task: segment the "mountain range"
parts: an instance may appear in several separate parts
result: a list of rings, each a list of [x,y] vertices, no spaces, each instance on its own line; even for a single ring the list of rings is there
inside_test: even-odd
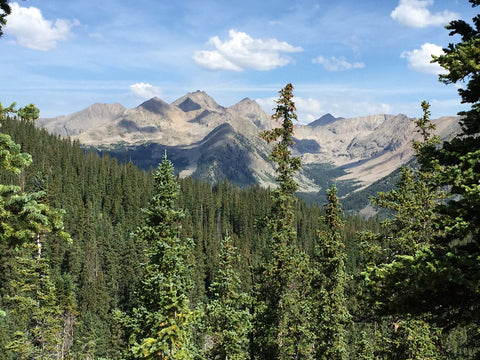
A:
[[[169,104],[159,98],[155,97],[130,110],[119,104],[94,104],[85,109],[70,115],[38,120],[36,124],[50,132],[77,140],[86,147],[108,152],[121,159],[126,158],[143,168],[156,167],[166,150],[180,176],[191,176],[214,182],[225,178],[239,185],[257,184],[264,186],[275,186],[275,171],[268,157],[271,147],[257,135],[263,130],[277,126],[255,101],[246,98],[231,107],[222,107],[203,91],[189,93]],[[341,195],[365,189],[393,172],[412,158],[411,142],[417,135],[413,121],[403,114],[391,115],[381,114],[351,118],[338,118],[327,114],[307,125],[296,124],[294,132],[295,142],[293,153],[301,157],[303,168],[297,179],[301,192],[313,198],[318,194],[325,193],[325,188],[336,182]],[[442,117],[433,121],[441,138],[447,140],[459,131],[459,117]]]

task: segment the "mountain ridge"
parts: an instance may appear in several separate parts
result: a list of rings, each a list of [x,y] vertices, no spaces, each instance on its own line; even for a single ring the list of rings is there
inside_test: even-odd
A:
[[[214,182],[226,177],[231,181],[243,185],[254,183],[264,186],[275,186],[275,171],[268,158],[272,145],[266,144],[258,135],[261,131],[277,126],[253,99],[245,98],[230,107],[221,106],[204,91],[197,90],[186,94],[170,104],[157,97],[145,101],[135,108],[127,109],[119,104],[94,104],[81,111],[51,119],[38,119],[37,125],[62,136],[69,136],[87,146],[102,151],[108,151],[119,157],[130,157],[143,167],[156,166],[163,155],[161,148],[168,149],[171,158],[180,176],[193,176]],[[307,125],[295,125],[294,135],[297,146],[293,146],[293,153],[301,157],[304,168],[297,178],[301,192],[313,194],[323,191],[334,182],[354,190],[363,189],[393,172],[412,158],[411,140],[418,137],[413,122],[403,114],[394,115],[380,114],[351,118],[337,118],[330,114],[325,115]],[[439,137],[449,139],[459,130],[458,117],[443,117],[432,121],[437,125]],[[335,176],[327,181],[319,169],[324,169],[323,163],[339,170],[331,173]],[[144,154],[144,158],[139,157],[135,152]]]

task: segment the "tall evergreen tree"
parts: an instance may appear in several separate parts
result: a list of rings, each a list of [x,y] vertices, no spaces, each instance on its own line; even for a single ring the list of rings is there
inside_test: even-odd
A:
[[[11,295],[6,297],[6,304],[10,306],[10,312],[22,325],[20,329],[16,331],[12,340],[6,347],[15,354],[17,359],[33,359],[60,358],[62,351],[61,346],[63,342],[61,335],[63,327],[62,310],[58,305],[57,292],[52,278],[50,274],[50,268],[46,259],[38,257],[38,249],[34,242],[23,243],[16,259],[15,278],[10,281]]]
[[[387,357],[421,359],[440,359],[438,329],[424,321],[431,316],[419,314],[406,303],[392,311],[401,301],[397,303],[399,297],[408,298],[410,293],[397,293],[400,287],[408,288],[409,284],[401,284],[398,277],[402,278],[405,264],[413,260],[420,254],[430,253],[435,239],[443,234],[436,223],[440,219],[437,209],[440,203],[445,199],[446,195],[436,181],[440,169],[432,157],[439,140],[438,136],[431,134],[436,129],[430,120],[429,103],[422,102],[423,117],[414,121],[421,136],[421,141],[413,141],[412,145],[419,165],[419,169],[402,168],[397,188],[387,193],[379,193],[377,197],[372,199],[374,204],[392,211],[393,217],[382,222],[383,234],[364,232],[362,236],[369,252],[378,254],[365,273],[372,303],[376,305],[380,311],[377,319],[390,324],[390,331],[381,334],[382,341],[386,344],[379,352]],[[391,297],[392,293],[396,293],[393,307]]]
[[[131,350],[136,358],[157,359],[192,359],[194,354],[191,344],[191,331],[194,314],[190,308],[189,300],[187,296],[190,290],[191,284],[186,262],[192,248],[191,240],[181,240],[179,236],[180,221],[183,215],[182,211],[174,209],[179,190],[175,179],[173,166],[165,155],[154,174],[155,184],[155,192],[145,212],[146,216],[146,225],[136,231],[136,240],[145,243],[145,253],[147,261],[144,276],[138,294],[140,306],[134,309],[133,313],[127,321],[127,326],[131,329],[130,341],[132,345]]]
[[[311,298],[315,325],[314,330],[317,337],[315,349],[317,359],[343,360],[348,358],[347,339],[347,327],[351,318],[347,305],[346,290],[348,279],[345,266],[346,256],[345,246],[343,242],[343,234],[344,222],[342,218],[343,213],[336,194],[338,189],[334,186],[327,191],[328,201],[324,218],[326,229],[319,231],[319,240],[315,253],[312,266],[314,270],[312,278],[313,284]]]
[[[35,123],[35,120],[37,120],[40,114],[40,110],[33,104],[31,103],[29,104],[28,104],[24,107],[19,109],[17,112],[18,117],[22,120],[25,121],[32,123]]]
[[[399,258],[375,277],[384,302],[391,311],[400,311],[414,313],[431,313],[435,322],[452,327],[458,324],[473,324],[478,327],[480,323],[480,243],[480,139],[480,66],[479,58],[480,48],[480,15],[476,15],[471,25],[462,20],[452,21],[447,27],[450,31],[450,35],[460,35],[461,39],[457,44],[450,44],[444,50],[444,54],[434,59],[448,72],[439,76],[440,80],[447,84],[467,81],[466,87],[458,89],[463,102],[471,105],[470,110],[458,113],[461,117],[462,131],[452,140],[443,144],[442,148],[429,152],[432,163],[437,169],[435,182],[449,190],[449,201],[435,209],[440,215],[434,221],[434,228],[441,230],[432,240],[429,248],[419,249],[412,255]],[[480,5],[480,0],[469,0],[473,7]]]
[[[43,201],[45,192],[24,192],[20,186],[12,184],[0,184],[0,245],[4,248],[14,249],[16,254],[14,262],[10,271],[9,294],[5,296],[5,303],[13,319],[19,326],[7,348],[13,352],[17,358],[22,359],[53,358],[61,356],[63,340],[61,332],[63,326],[62,309],[57,301],[57,294],[48,260],[41,251],[45,237],[50,236],[59,236],[65,240],[70,240],[70,235],[63,231],[62,212],[51,208]],[[0,134],[0,170],[15,174],[21,173],[31,162],[31,155],[21,152],[20,146],[14,143],[8,134]],[[7,115],[15,113],[14,104],[6,109],[0,103],[0,119],[3,123]]]
[[[240,291],[241,281],[238,273],[238,269],[240,258],[235,247],[233,245],[229,236],[227,236],[222,239],[220,251],[220,258],[217,275],[209,290],[212,294],[212,299],[207,305],[205,314],[207,326],[207,333],[210,338],[211,346],[207,351],[207,356],[210,359],[227,360],[244,360],[249,359],[249,338],[252,327],[250,310],[251,300],[247,293],[244,293]]]
[[[269,236],[269,253],[261,275],[257,297],[258,301],[256,308],[256,335],[254,339],[256,356],[261,359],[307,359],[312,357],[313,351],[313,335],[311,331],[309,320],[310,312],[306,298],[309,290],[307,273],[308,265],[308,255],[298,249],[294,208],[296,199],[293,193],[299,188],[293,176],[302,168],[300,158],[291,156],[290,148],[294,143],[293,138],[293,120],[296,120],[295,107],[293,100],[293,86],[289,83],[281,90],[273,118],[281,122],[280,127],[265,131],[260,136],[268,142],[275,142],[270,158],[277,166],[277,179],[278,187],[272,190],[272,203],[271,216],[268,222]]]

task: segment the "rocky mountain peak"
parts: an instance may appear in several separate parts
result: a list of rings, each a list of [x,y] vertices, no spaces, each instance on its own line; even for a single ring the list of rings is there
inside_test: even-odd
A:
[[[71,136],[82,133],[90,129],[107,123],[122,116],[127,110],[125,107],[118,103],[109,104],[99,103],[94,103],[85,109],[66,116],[61,116],[57,118],[47,119],[38,119],[36,123],[40,127],[44,127],[62,136]]]
[[[270,127],[270,117],[263,110],[257,102],[247,97],[242,100],[236,104],[229,107],[228,109],[230,113],[234,116],[241,116],[249,118],[259,129],[266,129]]]
[[[324,126],[332,123],[341,118],[335,118],[334,116],[329,113],[328,113],[308,124],[308,126],[315,127],[320,126]]]
[[[142,109],[157,114],[163,114],[169,109],[170,105],[161,99],[157,97],[154,97],[144,102],[136,108],[138,109]]]
[[[172,105],[179,107],[182,111],[187,112],[203,109],[204,110],[213,111],[217,111],[223,108],[212,98],[208,94],[203,91],[197,90],[198,91],[188,93],[182,97],[174,101]]]
[[[222,107],[203,91],[197,91],[187,94],[170,104],[156,97],[146,101],[136,108],[126,109],[119,104],[95,104],[77,113],[50,119],[38,119],[37,125],[63,136],[70,136],[84,144],[109,149],[125,149],[126,145],[144,153],[152,154],[152,159],[142,159],[144,164],[152,165],[161,160],[153,154],[162,154],[167,146],[182,175],[192,175],[210,178],[215,174],[219,176],[237,176],[250,174],[247,178],[264,186],[270,186],[275,175],[273,167],[267,160],[270,148],[258,135],[261,131],[272,127],[271,117],[265,113],[256,101],[246,98],[229,107]],[[337,168],[336,178],[340,181],[354,181],[357,186],[365,187],[396,169],[412,157],[411,140],[417,135],[410,119],[404,115],[389,115],[381,114],[346,119],[327,114],[308,125],[295,125],[295,145],[293,151],[301,157],[305,169],[299,181],[302,191],[316,193],[325,185],[319,182],[324,175],[322,164]],[[446,139],[458,126],[458,119],[445,117],[438,122],[438,136]],[[144,147],[151,150],[143,152]]]
[[[192,100],[190,97],[187,97],[184,101],[179,104],[178,106],[182,111],[187,112],[193,111],[201,109],[201,105],[200,105]]]

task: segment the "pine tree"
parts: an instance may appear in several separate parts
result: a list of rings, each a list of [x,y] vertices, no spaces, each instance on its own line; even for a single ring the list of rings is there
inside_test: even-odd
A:
[[[312,267],[314,271],[312,278],[313,282],[311,300],[314,309],[316,342],[316,359],[344,360],[348,358],[347,339],[347,327],[351,319],[347,306],[346,289],[348,278],[345,267],[346,255],[345,246],[343,242],[343,234],[344,222],[342,218],[343,213],[336,194],[338,189],[334,186],[327,191],[328,199],[324,221],[327,229],[319,231],[319,241],[313,259]]]
[[[20,325],[13,338],[7,346],[19,359],[54,358],[62,354],[63,338],[61,332],[63,328],[63,309],[57,301],[57,294],[48,260],[41,251],[45,238],[49,236],[58,236],[69,242],[70,236],[63,229],[63,220],[61,211],[51,208],[44,202],[45,192],[24,192],[20,186],[11,184],[0,184],[0,244],[14,249],[16,254],[15,259],[10,272],[9,293],[5,298],[5,302],[11,315]],[[8,134],[0,134],[0,170],[19,175],[31,162],[31,155],[21,152],[20,146],[14,143]],[[14,105],[6,109],[0,103],[0,120],[4,121],[8,115],[15,114]]]
[[[10,313],[24,325],[16,331],[11,342],[7,345],[7,349],[13,351],[18,359],[34,359],[55,358],[62,353],[61,347],[63,340],[61,334],[63,327],[62,310],[58,305],[56,288],[50,273],[50,269],[46,259],[38,257],[38,249],[33,241],[22,244],[16,259],[16,278],[11,281],[10,285],[13,296],[7,296],[5,303],[11,307]]]
[[[462,131],[450,141],[444,143],[441,148],[430,151],[428,157],[436,170],[434,182],[439,186],[448,190],[448,201],[435,209],[439,216],[433,220],[433,228],[439,231],[430,241],[431,245],[426,248],[418,249],[412,255],[400,257],[375,276],[383,301],[392,310],[414,313],[431,313],[432,320],[441,325],[446,325],[450,328],[456,325],[473,324],[478,327],[480,323],[480,267],[478,261],[480,257],[480,149],[480,65],[478,59],[480,44],[480,14],[473,19],[473,26],[462,20],[452,21],[447,27],[450,31],[450,35],[460,35],[461,39],[457,44],[450,44],[444,50],[444,54],[434,59],[448,72],[440,76],[440,81],[449,84],[467,81],[466,87],[458,89],[463,102],[471,105],[470,110],[458,113],[461,117]],[[473,7],[480,5],[479,0],[469,0]]]
[[[474,17],[472,26],[461,20],[452,21],[447,27],[451,36],[460,35],[461,41],[444,49],[444,54],[435,59],[448,73],[440,75],[440,80],[447,85],[467,81],[466,86],[459,87],[461,102],[471,106],[470,110],[460,112],[462,131],[452,140],[443,144],[442,148],[433,153],[442,170],[437,179],[439,186],[449,187],[450,201],[440,209],[440,216],[436,223],[445,233],[435,240],[434,261],[437,269],[442,269],[431,285],[436,286],[432,294],[438,300],[428,304],[429,310],[435,309],[439,319],[445,319],[452,324],[470,323],[480,326],[480,265],[478,261],[480,254],[480,138],[480,63],[477,56],[480,51],[480,14]],[[469,0],[473,8],[480,5],[480,0]]]
[[[175,179],[173,166],[165,155],[154,174],[155,184],[155,193],[146,210],[146,225],[135,232],[137,241],[144,242],[147,261],[145,265],[144,275],[138,294],[140,306],[134,309],[133,313],[126,322],[131,331],[130,341],[132,345],[131,349],[135,357],[150,359],[192,359],[194,354],[191,345],[191,330],[194,314],[190,307],[188,296],[191,286],[188,274],[186,262],[192,248],[191,240],[182,241],[179,236],[179,223],[183,215],[182,211],[174,209],[179,190]]]
[[[301,160],[297,157],[292,157],[290,148],[293,144],[293,122],[296,118],[295,107],[293,100],[293,87],[290,83],[285,88],[281,90],[273,118],[281,123],[280,127],[265,131],[260,136],[268,142],[275,142],[270,158],[277,166],[277,179],[278,187],[272,190],[272,204],[271,216],[268,221],[269,238],[269,254],[262,271],[257,298],[255,329],[257,333],[254,339],[256,356],[261,359],[307,359],[312,357],[313,345],[309,316],[310,312],[306,298],[309,290],[307,270],[308,266],[308,256],[297,248],[297,239],[294,208],[295,200],[294,192],[298,189],[298,185],[292,176],[301,169]]]
[[[227,236],[222,239],[220,251],[220,261],[218,265],[218,272],[214,282],[211,285],[209,290],[212,294],[212,299],[208,304],[206,308],[205,316],[207,324],[207,333],[210,338],[211,346],[207,351],[207,358],[211,359],[228,360],[244,360],[249,359],[249,337],[252,330],[250,308],[251,300],[248,294],[240,292],[241,281],[237,272],[240,260],[237,250],[233,245],[229,236]]]
[[[19,109],[17,112],[18,117],[23,121],[29,122],[33,124],[34,124],[36,119],[38,119],[39,115],[40,115],[40,111],[34,104],[30,103],[31,104],[28,104],[24,107]]]
[[[383,234],[363,233],[361,238],[371,254],[377,252],[376,257],[365,272],[367,287],[370,291],[371,301],[379,311],[378,321],[389,323],[389,330],[381,334],[382,341],[386,344],[381,348],[381,353],[388,357],[420,359],[440,359],[438,329],[428,324],[429,314],[420,314],[410,307],[410,303],[403,303],[401,298],[409,297],[408,283],[402,284],[398,279],[413,268],[404,266],[422,254],[430,253],[434,240],[442,233],[435,224],[439,220],[438,205],[445,199],[446,194],[435,181],[439,171],[439,167],[431,156],[440,139],[431,133],[436,129],[430,120],[429,103],[422,102],[423,117],[414,121],[422,140],[411,143],[420,167],[415,169],[405,167],[401,169],[400,180],[395,189],[387,193],[379,193],[377,197],[372,199],[374,204],[392,211],[393,217],[382,222]]]

